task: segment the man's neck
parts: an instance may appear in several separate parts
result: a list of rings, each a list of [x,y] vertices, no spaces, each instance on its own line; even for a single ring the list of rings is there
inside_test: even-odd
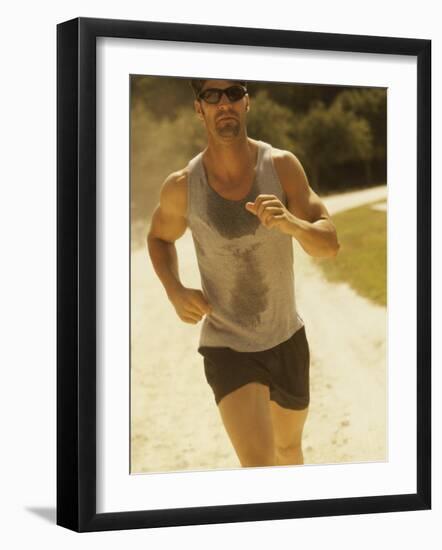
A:
[[[235,183],[249,171],[254,169],[256,158],[256,147],[253,141],[246,136],[243,138],[227,143],[214,142],[213,140],[209,140],[208,146],[204,152],[205,163],[212,176],[218,180],[228,183]]]

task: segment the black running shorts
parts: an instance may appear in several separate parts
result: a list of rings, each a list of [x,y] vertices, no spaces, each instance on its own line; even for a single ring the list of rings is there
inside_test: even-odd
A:
[[[206,378],[213,391],[216,403],[229,393],[250,382],[259,382],[268,386],[270,390],[270,398],[282,407],[297,410],[301,410],[307,407],[310,399],[309,382],[310,353],[304,325],[287,340],[270,349],[256,352],[240,352],[227,347],[217,347],[199,346],[198,351],[204,358],[204,365]]]

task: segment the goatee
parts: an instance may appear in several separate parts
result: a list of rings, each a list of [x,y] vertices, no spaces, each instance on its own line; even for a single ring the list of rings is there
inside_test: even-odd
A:
[[[227,137],[231,136],[234,137],[238,136],[240,131],[240,124],[235,120],[228,120],[222,121],[217,125],[216,129],[218,134],[222,137]]]

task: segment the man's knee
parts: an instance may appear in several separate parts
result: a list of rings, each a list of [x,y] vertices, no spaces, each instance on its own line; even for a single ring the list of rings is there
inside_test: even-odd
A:
[[[288,456],[292,455],[301,451],[301,442],[296,441],[286,445],[282,445],[280,444],[276,446],[276,451],[278,455],[287,456]]]
[[[302,446],[300,442],[297,441],[287,445],[276,445],[276,459],[277,465],[299,465],[304,463],[302,448]]]
[[[240,458],[241,466],[244,467],[259,467],[272,466],[276,465],[276,459],[275,452],[271,449],[249,449],[243,451]]]

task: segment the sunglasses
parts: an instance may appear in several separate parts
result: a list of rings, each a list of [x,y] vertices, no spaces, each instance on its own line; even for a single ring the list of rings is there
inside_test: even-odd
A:
[[[247,93],[247,89],[243,87],[238,85],[234,85],[225,89],[214,88],[210,88],[205,90],[198,95],[198,98],[201,99],[210,104],[217,104],[221,99],[224,93],[228,99],[232,103],[238,101],[244,97]]]

